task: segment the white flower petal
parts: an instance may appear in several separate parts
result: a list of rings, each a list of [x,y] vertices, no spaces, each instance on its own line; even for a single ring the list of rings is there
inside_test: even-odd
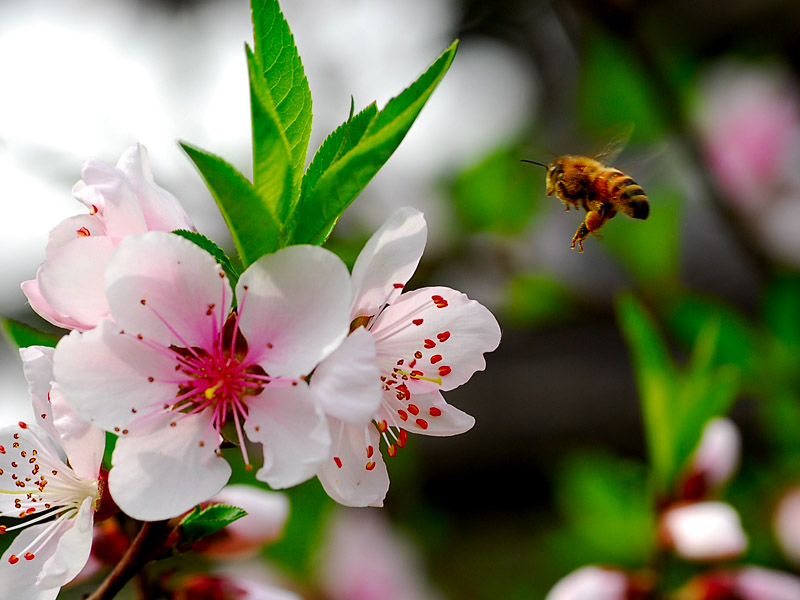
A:
[[[728,504],[715,501],[707,501],[678,506],[668,509],[662,516],[662,527],[667,537],[672,543],[677,554],[689,560],[705,561],[736,557],[747,549],[747,537],[742,528],[738,513]]]
[[[389,479],[387,469],[379,449],[380,437],[374,426],[357,427],[335,419],[328,419],[332,438],[331,456],[318,471],[317,475],[325,490],[332,499],[344,505],[357,507],[372,506],[381,507],[389,486]]]
[[[22,599],[27,600],[54,600],[58,595],[60,590],[59,586],[49,588],[36,586],[36,581],[43,564],[47,560],[56,552],[57,543],[47,544],[38,554],[35,559],[28,561],[21,557],[15,564],[9,564],[9,558],[13,555],[20,556],[26,547],[48,528],[49,524],[32,525],[20,532],[0,559],[0,586],[2,586],[2,598],[10,600]]]
[[[472,416],[448,404],[439,392],[434,392],[426,394],[412,394],[408,401],[400,400],[390,392],[386,392],[384,407],[376,418],[395,424],[411,433],[422,434],[432,436],[450,436],[464,433],[474,426],[475,420]],[[388,405],[394,409],[393,414],[387,411]]]
[[[94,515],[93,498],[87,497],[83,502],[77,514],[65,523],[69,525],[60,537],[53,540],[57,542],[56,550],[44,563],[37,579],[37,586],[46,588],[62,586],[75,578],[85,565],[90,555],[93,537],[93,525]]]
[[[180,515],[219,492],[229,478],[231,470],[227,462],[215,453],[219,437],[209,426],[207,415],[175,415],[174,426],[163,421],[155,424],[149,435],[122,436],[118,439],[112,458],[113,466],[109,473],[109,492],[122,511],[136,519],[149,521],[167,519]]]
[[[194,226],[179,201],[170,193],[154,183],[154,181],[146,148],[139,143],[127,150],[118,161],[117,166],[127,178],[138,199],[148,230],[172,231],[178,229],[195,230]]]
[[[427,227],[423,213],[409,207],[403,207],[392,214],[389,218],[364,246],[353,268],[352,279],[354,294],[354,301],[351,313],[352,317],[375,315],[382,306],[398,293],[411,277],[416,269],[425,247],[427,236]]]
[[[245,428],[248,439],[262,443],[264,451],[264,464],[255,477],[277,489],[294,486],[314,476],[318,467],[326,458],[330,449],[330,439],[324,414],[305,383],[300,382],[296,385],[280,388],[268,388],[248,403],[249,413]]]
[[[231,287],[221,267],[210,254],[195,244],[177,235],[164,232],[150,232],[141,236],[129,237],[120,243],[106,270],[106,292],[115,322],[130,334],[139,334],[167,345],[208,347],[216,332],[223,326],[232,302]]]
[[[96,328],[81,334],[74,331],[60,340],[56,348],[54,358],[54,374],[66,401],[77,414],[91,423],[108,431],[119,432],[121,428],[129,425],[144,409],[173,401],[176,391],[176,385],[161,382],[174,378],[174,362],[170,357],[151,350],[140,340],[128,335],[121,335],[118,326],[109,321],[104,321]]]
[[[375,342],[373,336],[366,330],[360,327],[353,331],[332,354],[318,365],[311,380],[311,388],[326,414],[354,425],[364,427],[370,422],[380,406],[381,398],[380,372],[375,362]]]
[[[56,311],[55,320],[66,318],[85,324],[87,328],[110,316],[105,290],[105,266],[114,251],[114,246],[110,238],[102,236],[79,237],[62,247],[61,251],[49,258],[37,271],[38,292],[47,304]],[[40,313],[45,319],[49,318],[47,314]],[[36,304],[32,303],[32,308],[37,309]]]
[[[429,287],[404,293],[392,304],[383,311],[370,329],[376,339],[379,365],[383,371],[391,371],[403,360],[402,369],[422,371],[423,377],[419,379],[410,378],[406,383],[412,391],[424,392],[439,389],[445,391],[455,388],[469,380],[473,373],[485,369],[484,353],[492,351],[498,346],[501,334],[497,321],[487,308],[458,291],[443,287]]]
[[[325,249],[313,246],[290,246],[276,253],[262,257],[242,274],[237,285],[237,295],[240,311],[239,325],[249,344],[249,357],[260,363],[271,376],[297,377],[308,373],[341,343],[348,331],[351,287],[346,266],[336,255]]]

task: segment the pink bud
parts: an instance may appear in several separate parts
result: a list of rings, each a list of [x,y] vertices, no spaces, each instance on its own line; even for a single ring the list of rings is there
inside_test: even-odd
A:
[[[674,549],[677,554],[686,560],[704,561],[725,559],[740,555],[747,547],[747,537],[742,528],[738,514],[729,504],[713,501],[673,506],[662,515],[661,526],[662,532],[666,540]]]

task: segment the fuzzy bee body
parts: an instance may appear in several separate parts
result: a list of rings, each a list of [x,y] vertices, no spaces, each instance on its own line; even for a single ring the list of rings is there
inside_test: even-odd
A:
[[[578,252],[583,252],[583,241],[590,235],[597,232],[604,224],[619,212],[635,219],[647,219],[649,212],[649,202],[644,190],[635,180],[618,169],[606,166],[597,159],[584,156],[567,155],[557,158],[547,167],[546,186],[546,195],[554,195],[564,203],[567,211],[573,208],[581,208],[587,213],[572,239],[572,250],[578,244]]]

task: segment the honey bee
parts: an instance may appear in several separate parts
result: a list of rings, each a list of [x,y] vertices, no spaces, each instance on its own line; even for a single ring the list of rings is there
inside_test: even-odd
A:
[[[601,162],[618,153],[624,143],[624,138],[609,145],[605,151],[593,158],[575,155],[565,155],[557,158],[548,165],[539,162],[523,159],[523,161],[541,166],[547,170],[546,181],[546,192],[548,196],[555,194],[565,205],[565,210],[582,207],[586,212],[586,216],[573,237],[571,248],[574,250],[577,242],[579,252],[583,253],[583,242],[589,235],[594,234],[609,220],[621,212],[632,218],[644,220],[649,216],[649,202],[643,188],[631,177],[615,168],[606,166]]]

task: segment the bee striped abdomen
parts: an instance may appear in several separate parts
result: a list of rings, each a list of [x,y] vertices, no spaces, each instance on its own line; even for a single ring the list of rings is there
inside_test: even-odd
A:
[[[649,216],[649,204],[647,196],[642,187],[631,177],[616,169],[608,169],[613,172],[606,177],[609,183],[613,182],[610,191],[610,197],[617,210],[632,218],[644,220]]]

